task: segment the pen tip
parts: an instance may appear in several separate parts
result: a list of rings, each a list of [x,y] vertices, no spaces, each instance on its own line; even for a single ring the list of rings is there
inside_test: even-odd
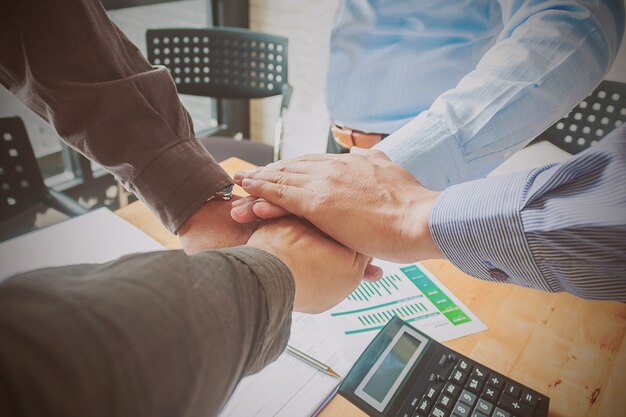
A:
[[[342,377],[333,370],[330,368],[328,368],[328,374],[336,378],[341,379]]]

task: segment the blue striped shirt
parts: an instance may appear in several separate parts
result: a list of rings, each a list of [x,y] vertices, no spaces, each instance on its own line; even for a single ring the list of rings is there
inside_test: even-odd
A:
[[[624,27],[624,0],[441,0],[433,1],[399,0],[343,0],[340,4],[332,34],[326,97],[331,118],[339,124],[364,131],[392,134],[376,146],[394,161],[404,166],[427,188],[441,190],[452,184],[483,177],[511,155],[568,112],[595,88],[609,69],[618,51]]]
[[[626,301],[626,124],[614,131],[593,147],[565,162],[510,175],[477,180],[449,187],[436,202],[430,218],[430,228],[435,242],[448,259],[465,272],[479,278],[502,281],[552,292],[565,291],[584,298]]]

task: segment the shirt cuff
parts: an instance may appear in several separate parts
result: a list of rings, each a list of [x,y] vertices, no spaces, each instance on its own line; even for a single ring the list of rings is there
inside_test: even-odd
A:
[[[136,194],[157,216],[172,234],[204,203],[217,192],[232,184],[232,180],[207,151],[201,143],[194,139],[186,139],[179,141],[159,154],[132,182],[124,181],[124,186],[130,191]]]
[[[425,187],[432,190],[443,190],[452,185],[471,179],[477,178],[478,174],[471,171],[456,137],[439,119],[432,118],[427,110],[378,144],[376,148],[384,152],[392,161],[401,165],[410,172]]]
[[[453,186],[444,191],[434,205],[429,221],[430,230],[434,240],[441,251],[455,266],[472,276],[490,281],[505,282],[552,292],[559,291],[559,287],[543,276],[533,256],[526,239],[520,211],[521,198],[528,173],[522,172],[513,175],[483,179]]]
[[[277,358],[285,349],[290,336],[291,320],[295,295],[295,281],[289,268],[277,257],[260,249],[249,246],[240,246],[240,247],[221,249],[223,253],[234,257],[247,265],[253,271],[264,290],[268,314],[268,323],[262,345],[259,350],[258,359],[253,367],[252,372],[258,371],[264,366]]]

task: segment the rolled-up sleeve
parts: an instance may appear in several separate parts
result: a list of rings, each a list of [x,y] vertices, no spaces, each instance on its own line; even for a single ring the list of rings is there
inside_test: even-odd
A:
[[[175,232],[184,221],[213,194],[231,184],[231,180],[195,137],[191,119],[179,100],[174,82],[166,68],[153,68],[135,47],[109,19],[98,0],[34,0],[29,2],[11,1],[2,6],[0,18],[0,82],[35,112],[52,124],[65,142],[118,177],[126,187],[148,205],[170,231]]]
[[[584,298],[626,301],[626,188],[623,183],[626,176],[626,127],[622,127],[603,139],[599,144],[563,163],[505,176],[482,179],[450,187],[438,199],[431,214],[430,229],[436,244],[451,262],[468,274],[487,280],[507,282],[548,291],[566,291]]]

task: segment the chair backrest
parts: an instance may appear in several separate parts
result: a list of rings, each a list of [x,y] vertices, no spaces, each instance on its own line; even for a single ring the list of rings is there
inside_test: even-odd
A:
[[[146,34],[148,59],[152,64],[166,66],[171,72],[179,93],[202,96],[222,98],[262,98],[281,94],[283,85],[287,83],[287,38],[236,28],[215,27],[192,29],[166,29],[148,30]]]
[[[41,200],[46,191],[45,185],[23,122],[19,117],[0,118],[0,223],[24,211]]]
[[[588,148],[596,143],[611,131],[626,121],[626,84],[617,82],[603,81],[593,93],[580,103],[566,116],[558,121],[539,136],[535,141],[547,140],[569,153],[576,154]]]

